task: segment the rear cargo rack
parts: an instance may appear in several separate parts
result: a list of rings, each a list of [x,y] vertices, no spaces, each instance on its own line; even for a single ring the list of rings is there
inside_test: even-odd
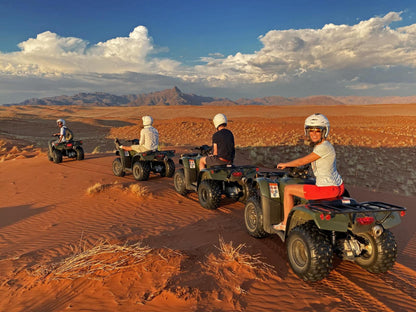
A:
[[[353,200],[345,199],[338,199],[333,201],[310,201],[307,205],[311,210],[320,212],[324,213],[337,214],[356,213],[365,212],[387,212],[402,211],[406,211],[407,208],[383,202],[375,201],[371,201],[359,203]]]

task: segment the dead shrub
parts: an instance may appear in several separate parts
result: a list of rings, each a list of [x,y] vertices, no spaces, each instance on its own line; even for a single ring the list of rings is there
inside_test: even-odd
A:
[[[146,255],[151,252],[151,248],[147,246],[141,246],[141,242],[136,243],[131,245],[125,244],[121,246],[102,241],[98,241],[95,245],[90,248],[86,247],[86,243],[81,239],[78,246],[71,246],[73,254],[58,262],[47,265],[40,265],[33,270],[32,275],[43,278],[48,277],[54,279],[73,279],[81,277],[102,277],[120,270],[131,267],[144,260]]]

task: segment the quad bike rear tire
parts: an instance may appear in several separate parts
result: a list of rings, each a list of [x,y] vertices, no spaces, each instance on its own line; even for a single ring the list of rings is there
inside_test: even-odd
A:
[[[76,159],[79,160],[83,160],[84,158],[84,151],[82,147],[77,147],[75,148],[76,154]]]
[[[294,227],[289,233],[287,240],[287,252],[289,263],[294,273],[304,280],[307,281],[318,281],[326,277],[332,268],[333,248],[328,237],[317,228],[313,221],[309,221],[305,223]]]
[[[177,193],[184,196],[185,195],[189,192],[188,191],[186,188],[186,185],[184,173],[184,169],[182,168],[180,168],[174,173],[173,178],[174,187]]]
[[[150,173],[150,166],[148,162],[144,161],[136,161],[133,166],[132,171],[134,178],[138,181],[144,181],[148,180]]]
[[[163,177],[172,177],[174,175],[175,171],[175,165],[173,160],[169,158],[168,160],[164,162],[164,164],[165,168],[162,170],[161,175]]]
[[[397,256],[397,245],[393,234],[389,230],[385,230],[379,237],[375,237],[369,233],[363,233],[358,235],[364,242],[366,246],[365,250],[360,257],[356,258],[355,262],[363,268],[372,273],[384,273],[391,269],[395,263]]]
[[[218,208],[220,203],[222,193],[221,190],[220,186],[216,181],[212,180],[203,180],[199,186],[198,189],[198,198],[201,205],[203,207],[207,209],[213,210]]]
[[[52,156],[53,162],[57,164],[62,162],[62,155],[61,151],[55,149],[54,151],[53,149]]]
[[[112,168],[114,175],[120,177],[124,177],[125,175],[125,173],[122,165],[121,160],[120,158],[115,158],[112,164]]]
[[[263,215],[261,204],[258,196],[251,196],[247,201],[244,212],[245,225],[247,230],[250,235],[256,238],[261,238],[269,236],[264,230]]]
[[[243,203],[246,203],[248,200],[250,198],[256,194],[256,192],[251,183],[246,182],[246,183],[243,184],[243,194],[238,200]]]

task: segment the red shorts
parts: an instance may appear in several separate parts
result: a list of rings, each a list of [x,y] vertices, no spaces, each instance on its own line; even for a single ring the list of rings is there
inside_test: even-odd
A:
[[[303,187],[304,197],[305,199],[310,200],[324,199],[329,198],[333,198],[341,196],[344,192],[344,183],[339,186],[318,186],[311,184],[305,184]]]

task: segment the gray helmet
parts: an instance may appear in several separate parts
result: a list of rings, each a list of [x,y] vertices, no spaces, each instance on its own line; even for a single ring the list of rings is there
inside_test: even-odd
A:
[[[329,134],[330,128],[330,124],[328,119],[323,115],[319,113],[316,113],[306,118],[304,125],[305,136],[306,135],[308,134],[308,129],[313,128],[318,128],[322,130],[323,132],[323,137],[326,139]]]
[[[213,122],[216,129],[221,125],[223,124],[227,124],[227,119],[225,115],[220,113],[214,116],[216,117],[213,118]]]

